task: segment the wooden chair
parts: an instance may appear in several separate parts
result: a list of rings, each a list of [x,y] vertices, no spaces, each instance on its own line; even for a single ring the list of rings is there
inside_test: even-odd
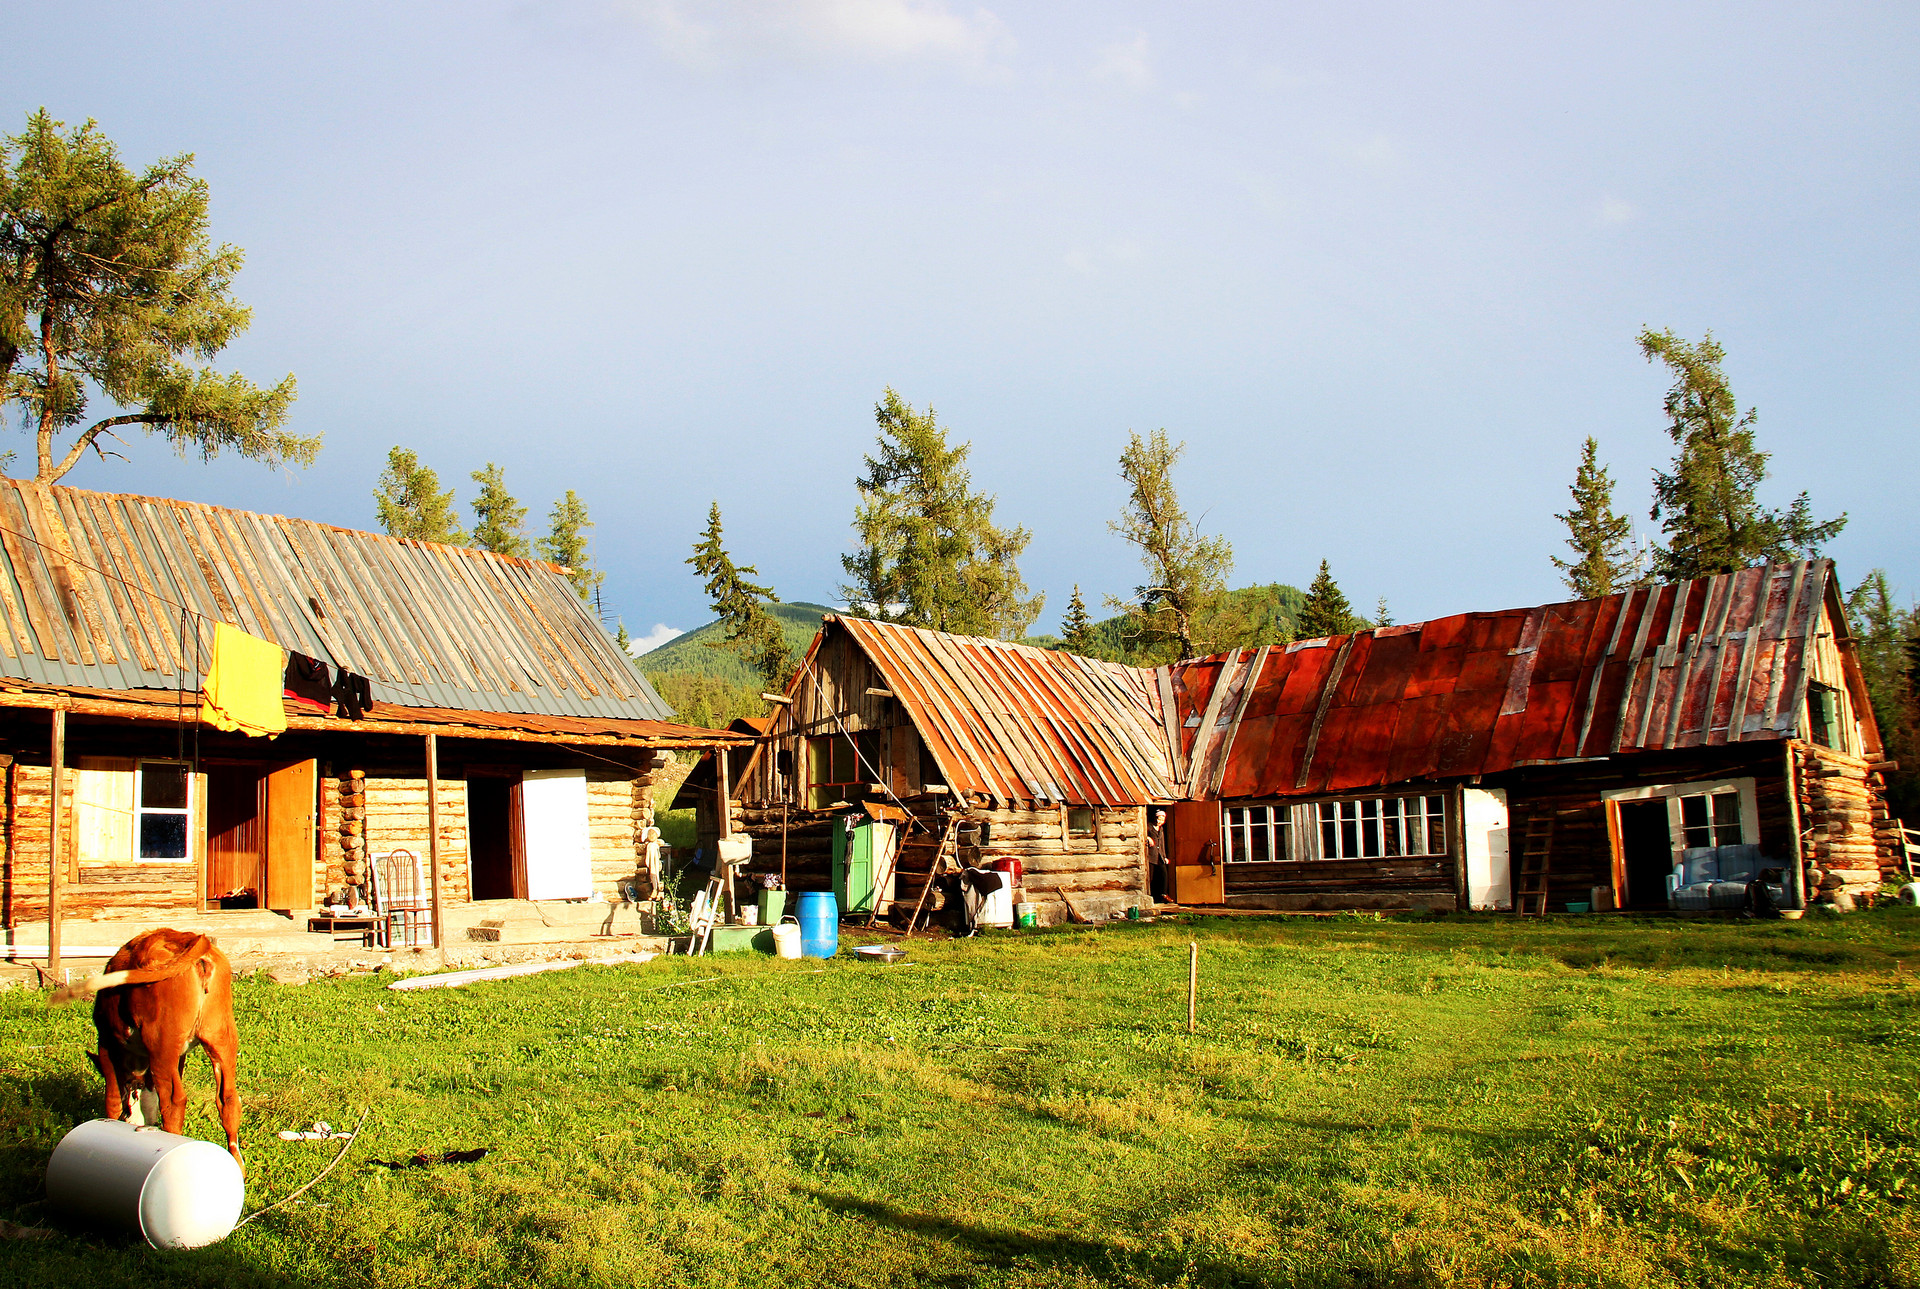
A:
[[[396,930],[401,937],[400,944],[409,947],[419,945],[423,930],[430,936],[431,908],[423,866],[418,857],[408,850],[396,849],[390,853],[372,856],[375,887],[373,903],[380,920],[378,928],[380,947],[394,948]]]

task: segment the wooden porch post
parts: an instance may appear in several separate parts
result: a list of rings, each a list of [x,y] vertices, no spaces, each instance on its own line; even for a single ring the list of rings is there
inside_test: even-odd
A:
[[[433,946],[444,951],[441,860],[441,842],[438,824],[438,772],[437,733],[430,732],[425,735],[427,780],[427,808],[429,836],[428,847],[431,872],[431,919]]]
[[[61,914],[60,910],[63,856],[63,821],[62,798],[64,783],[64,750],[67,712],[63,707],[52,710],[50,767],[51,790],[48,938],[48,972],[50,976],[59,970],[61,955]]]
[[[731,836],[730,818],[730,792],[728,758],[728,748],[719,747],[714,750],[716,761],[717,797],[719,813],[719,837],[726,838]]]

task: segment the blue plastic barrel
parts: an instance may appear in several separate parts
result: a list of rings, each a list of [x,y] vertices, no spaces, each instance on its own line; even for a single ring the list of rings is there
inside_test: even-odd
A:
[[[801,949],[803,957],[822,959],[833,958],[837,952],[839,908],[833,892],[805,892],[798,895],[797,915],[801,933]]]

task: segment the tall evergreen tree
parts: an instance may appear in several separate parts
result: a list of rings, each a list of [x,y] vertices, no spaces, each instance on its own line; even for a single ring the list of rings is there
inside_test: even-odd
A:
[[[1110,598],[1110,606],[1132,615],[1141,625],[1135,653],[1144,659],[1188,658],[1220,646],[1218,637],[1244,627],[1237,617],[1230,623],[1221,616],[1228,603],[1226,580],[1233,563],[1232,545],[1222,536],[1203,536],[1185,513],[1171,477],[1186,444],[1171,445],[1163,428],[1144,438],[1132,431],[1119,462],[1121,476],[1129,486],[1129,498],[1120,518],[1108,527],[1137,548],[1148,579],[1135,589],[1132,601]]]
[[[192,154],[162,160],[136,176],[121,165],[114,146],[91,120],[69,132],[43,109],[29,116],[24,134],[0,138],[0,411],[18,404],[35,439],[36,479],[52,484],[73,469],[88,451],[117,456],[101,444],[126,425],[162,435],[178,452],[212,459],[224,450],[271,465],[311,464],[322,441],[283,429],[296,389],[291,374],[270,389],[203,365],[249,325],[251,312],[230,295],[244,256],[238,248],[208,240],[208,185],[192,175]],[[118,410],[86,425],[90,391]]]
[[[1654,579],[1671,581],[1729,572],[1758,563],[1814,555],[1846,526],[1847,516],[1815,522],[1807,493],[1802,491],[1786,512],[1766,509],[1757,499],[1758,486],[1766,479],[1768,455],[1756,449],[1753,428],[1758,414],[1752,409],[1741,415],[1721,368],[1725,350],[1708,334],[1695,345],[1668,331],[1656,333],[1647,327],[1638,339],[1647,361],[1664,363],[1676,377],[1663,404],[1669,420],[1668,432],[1679,449],[1670,472],[1655,472],[1653,515],[1669,538],[1665,546],[1652,550]]]
[[[1297,635],[1304,640],[1350,633],[1356,628],[1357,619],[1346,597],[1332,577],[1328,561],[1323,558],[1317,575],[1311,584],[1297,620]]]
[[[1044,603],[1044,596],[1031,596],[1016,563],[1031,538],[1026,528],[1000,528],[991,521],[995,498],[972,491],[966,463],[970,444],[951,445],[931,406],[920,413],[888,387],[876,409],[878,453],[865,458],[866,474],[857,482],[860,498],[854,523],[860,548],[841,560],[851,581],[840,588],[849,605],[876,618],[934,630],[1011,639],[1025,635]]]
[[[707,595],[725,631],[724,639],[711,645],[739,652],[759,673],[769,691],[781,692],[791,678],[796,665],[781,622],[766,610],[765,605],[780,601],[771,588],[748,580],[758,572],[754,566],[736,566],[724,546],[721,512],[716,500],[711,506],[708,525],[688,562],[704,580]]]
[[[1576,478],[1570,488],[1573,504],[1568,512],[1555,514],[1568,528],[1567,544],[1579,558],[1570,562],[1555,556],[1549,557],[1577,599],[1599,599],[1633,583],[1637,572],[1637,554],[1631,542],[1631,522],[1612,508],[1613,481],[1607,468],[1597,461],[1597,440],[1590,436],[1585,439]]]
[[[1393,618],[1385,595],[1380,595],[1376,602],[1374,618],[1372,623],[1373,627],[1384,627],[1393,625]]]
[[[422,465],[413,451],[396,445],[390,451],[386,470],[380,475],[374,495],[379,523],[388,534],[396,537],[452,544],[463,544],[467,539],[455,519],[454,492],[450,489],[441,493],[436,472]]]
[[[1083,599],[1079,585],[1075,583],[1068,607],[1062,621],[1063,640],[1062,647],[1069,652],[1086,655],[1094,648],[1093,622]]]
[[[472,472],[471,478],[482,487],[480,493],[470,504],[476,518],[471,535],[473,546],[503,555],[525,557],[531,554],[531,545],[525,531],[525,518],[529,508],[519,505],[505,486],[503,469],[490,461],[483,470]]]
[[[549,512],[549,534],[537,540],[536,545],[541,558],[567,568],[575,590],[582,600],[592,602],[605,574],[593,568],[586,530],[593,526],[584,503],[570,488]]]
[[[1886,757],[1898,763],[1899,769],[1886,772],[1889,806],[1895,815],[1913,824],[1920,824],[1920,684],[1920,610],[1903,610],[1895,603],[1885,570],[1875,568],[1846,598],[1861,668]]]

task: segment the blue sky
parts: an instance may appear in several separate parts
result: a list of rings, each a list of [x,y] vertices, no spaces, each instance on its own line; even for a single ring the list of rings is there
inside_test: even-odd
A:
[[[298,375],[297,429],[327,438],[318,465],[287,476],[244,462],[178,463],[159,442],[135,439],[132,463],[88,463],[67,481],[373,526],[371,487],[392,444],[411,446],[468,500],[468,472],[495,460],[536,516],[569,486],[589,502],[608,601],[637,636],[711,616],[683,559],[716,499],[733,548],[790,599],[834,601],[875,400],[888,384],[972,442],[974,481],[1034,537],[1021,566],[1053,624],[1075,581],[1093,602],[1138,580],[1133,554],[1106,530],[1124,497],[1114,464],[1130,428],[1185,440],[1182,499],[1236,547],[1235,582],[1308,581],[1323,556],[1357,607],[1384,595],[1399,621],[1555,599],[1558,522],[1583,436],[1594,434],[1643,530],[1650,471],[1671,455],[1659,412],[1667,380],[1635,350],[1642,325],[1716,335],[1773,462],[1772,504],[1808,488],[1818,513],[1853,517],[1832,550],[1849,582],[1881,565],[1908,598],[1920,590],[1915,372],[1920,9],[1909,5],[974,4],[936,0],[632,0],[625,3],[127,6],[68,1],[16,15],[0,54],[13,131],[40,104],[69,122],[96,117],[131,164],[189,150],[212,188],[214,233],[249,255],[236,289],[256,317],[220,362],[263,381]]]

